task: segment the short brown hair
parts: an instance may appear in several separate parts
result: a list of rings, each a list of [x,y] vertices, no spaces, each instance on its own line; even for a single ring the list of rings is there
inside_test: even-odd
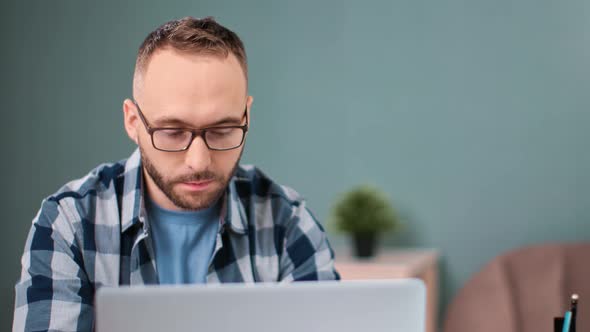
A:
[[[148,35],[140,46],[137,57],[135,70],[136,74],[145,71],[147,65],[151,57],[155,51],[166,47],[170,47],[176,50],[197,54],[219,56],[225,58],[231,53],[236,57],[242,68],[247,81],[248,76],[246,51],[243,44],[239,37],[232,31],[216,22],[213,17],[208,17],[201,19],[190,17],[170,21],[162,25]]]

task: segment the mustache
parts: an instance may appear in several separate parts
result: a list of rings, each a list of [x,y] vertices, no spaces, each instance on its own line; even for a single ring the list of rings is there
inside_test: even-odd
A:
[[[215,173],[211,171],[207,170],[201,172],[180,176],[173,180],[173,182],[179,183],[184,182],[197,182],[204,181],[219,180],[219,178],[216,173]]]

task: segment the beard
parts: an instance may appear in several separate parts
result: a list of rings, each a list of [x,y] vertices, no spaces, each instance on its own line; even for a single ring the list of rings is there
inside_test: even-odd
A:
[[[229,174],[219,174],[209,170],[182,175],[172,178],[168,178],[163,175],[146,155],[140,145],[139,146],[143,168],[152,179],[156,185],[173,204],[182,209],[187,210],[202,210],[210,207],[218,201],[224,193],[231,179],[237,170],[238,165],[242,155],[243,149]],[[196,182],[212,180],[211,186],[213,190],[206,190],[200,193],[184,194],[175,189],[176,185],[186,182]]]

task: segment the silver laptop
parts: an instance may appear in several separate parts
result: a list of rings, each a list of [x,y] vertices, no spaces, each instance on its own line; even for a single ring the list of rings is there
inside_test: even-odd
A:
[[[399,280],[302,282],[286,284],[240,284],[126,287],[118,288],[100,288],[96,295],[96,327],[98,332],[127,332],[131,331],[154,332],[198,331],[217,332],[362,332],[424,332],[425,316],[425,287],[421,280],[413,279],[397,279]]]

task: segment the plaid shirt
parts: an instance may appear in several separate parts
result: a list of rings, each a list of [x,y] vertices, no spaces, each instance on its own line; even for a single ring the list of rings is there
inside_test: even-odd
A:
[[[45,199],[33,223],[27,239],[23,256],[21,277],[15,288],[16,292],[13,331],[91,331],[94,323],[93,301],[95,290],[104,286],[157,284],[158,280],[149,227],[143,201],[140,155],[137,149],[128,160],[113,164],[103,164],[81,179],[70,182],[53,195]],[[214,253],[211,259],[207,279],[208,283],[242,282],[246,283],[263,282],[340,279],[334,267],[334,254],[328,243],[325,232],[308,209],[304,200],[292,189],[275,184],[257,169],[251,166],[241,166],[230,182],[224,200]]]

